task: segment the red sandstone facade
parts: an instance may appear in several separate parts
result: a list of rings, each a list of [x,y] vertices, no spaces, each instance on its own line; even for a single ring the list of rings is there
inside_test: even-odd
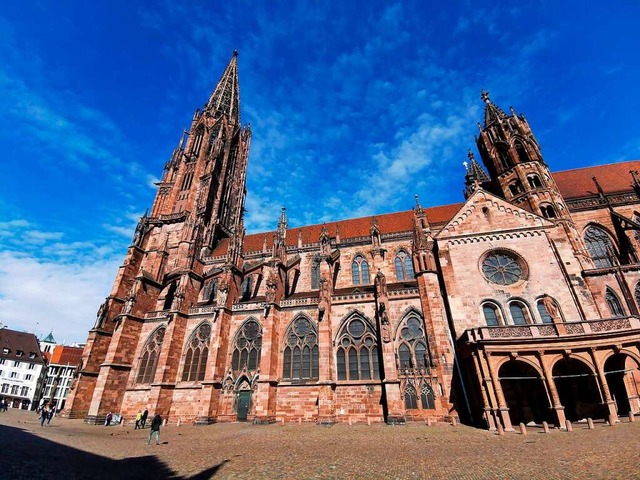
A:
[[[536,140],[524,116],[502,112],[484,92],[485,118],[476,142],[488,175],[470,153],[464,203],[424,209],[419,204],[411,211],[289,229],[284,208],[275,232],[245,236],[243,222],[246,171],[251,131],[240,124],[237,60],[235,53],[206,105],[195,113],[189,133],[184,135],[165,168],[151,212],[141,218],[123,264],[89,334],[78,380],[67,400],[68,414],[99,422],[109,410],[129,416],[146,407],[173,421],[207,423],[222,421],[390,422],[458,417],[491,428],[544,420],[563,426],[565,421],[600,416],[615,422],[617,415],[640,411],[638,395],[640,270],[636,255],[640,185],[635,173],[640,161],[551,174],[543,159]]]

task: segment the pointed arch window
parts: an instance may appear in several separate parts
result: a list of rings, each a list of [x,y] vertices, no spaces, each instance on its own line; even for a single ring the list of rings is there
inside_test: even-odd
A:
[[[171,309],[173,304],[175,295],[177,288],[178,282],[174,280],[165,290],[165,294],[163,306],[162,310],[167,310]]]
[[[376,338],[373,329],[368,321],[358,315],[354,315],[343,327],[337,341],[337,368],[338,380],[361,380],[380,379],[379,368],[378,348]]]
[[[506,170],[510,168],[511,163],[507,148],[503,147],[498,147],[497,151],[501,166],[503,170]]]
[[[211,155],[213,152],[215,141],[216,140],[220,130],[220,123],[215,124],[212,129],[209,137],[207,151],[207,155]]]
[[[285,336],[286,340],[286,345],[283,352],[283,379],[319,379],[319,358],[318,337],[316,328],[310,320],[304,317],[300,317],[293,322],[288,329]]]
[[[154,380],[157,364],[166,330],[166,327],[161,327],[151,334],[144,346],[140,355],[137,379],[137,383],[150,383]]]
[[[492,303],[485,303],[482,307],[485,320],[487,326],[497,326],[502,324],[502,318],[499,307]]]
[[[191,152],[194,157],[196,157],[199,155],[202,144],[204,133],[204,126],[200,125],[197,129],[195,135],[192,145]]]
[[[404,391],[405,407],[407,409],[418,409],[417,397],[417,393],[415,387],[409,382],[405,387]]]
[[[320,271],[320,261],[316,259],[313,260],[311,267],[311,289],[315,290],[319,289]]]
[[[595,225],[591,225],[585,230],[584,239],[588,250],[596,268],[604,268],[613,266],[616,258],[616,251],[612,240],[605,230]]]
[[[252,277],[253,276],[250,275],[246,276],[242,283],[241,287],[242,297],[241,295],[241,300],[246,300],[250,299],[252,295],[253,281]]]
[[[624,310],[616,294],[612,290],[608,289],[607,290],[605,295],[605,299],[607,303],[612,316],[613,317],[621,317],[625,316]]]
[[[509,309],[514,326],[515,325],[526,325],[531,323],[531,317],[527,307],[523,303],[518,301],[514,301],[509,304]]]
[[[262,341],[262,328],[257,321],[251,319],[246,322],[239,330],[234,341],[234,348],[232,356],[232,367],[233,371],[238,372],[244,369],[248,371],[254,371],[258,369],[261,351]]]
[[[519,159],[521,163],[530,161],[530,159],[525,147],[522,142],[516,140],[515,144],[515,148]]]
[[[370,284],[369,266],[365,258],[361,255],[357,255],[354,259],[352,263],[352,281],[353,285]]]
[[[206,279],[201,290],[199,298],[199,303],[211,303],[216,297],[217,291],[217,287],[218,279],[216,278]]]
[[[395,261],[396,278],[400,281],[414,279],[415,277],[412,260],[411,256],[404,250],[400,250],[396,256]]]
[[[207,323],[203,323],[192,334],[187,343],[187,348],[184,359],[184,364],[183,368],[182,381],[200,381],[204,380],[208,355],[208,347],[211,335],[211,326]]]
[[[425,332],[423,319],[416,312],[410,312],[403,320],[398,331],[398,353],[399,369],[406,370],[419,370],[432,367],[432,363],[428,346],[428,341]]]
[[[551,204],[541,204],[540,207],[541,213],[544,218],[555,218],[558,216],[557,215],[554,208]]]

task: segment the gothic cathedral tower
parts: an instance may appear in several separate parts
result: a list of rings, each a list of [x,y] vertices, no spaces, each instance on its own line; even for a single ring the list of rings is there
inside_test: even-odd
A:
[[[86,417],[90,421],[97,421],[109,411],[120,411],[133,366],[135,352],[146,322],[162,322],[155,341],[171,345],[159,356],[145,359],[163,373],[156,378],[155,405],[160,406],[168,393],[162,390],[163,381],[176,373],[171,358],[179,355],[180,341],[189,309],[197,300],[203,281],[203,258],[209,256],[221,241],[228,241],[227,256],[227,293],[237,294],[233,273],[240,270],[247,161],[251,136],[250,128],[241,126],[237,64],[236,51],[206,104],[195,111],[189,132],[185,132],[165,167],[151,211],[140,219],[123,265],[119,269],[111,292],[98,312],[96,323],[89,334],[77,383],[66,403],[71,417]]]

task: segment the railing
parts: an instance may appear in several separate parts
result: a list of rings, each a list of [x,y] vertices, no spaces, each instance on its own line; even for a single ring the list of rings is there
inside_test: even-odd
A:
[[[467,330],[470,343],[486,340],[547,338],[595,334],[618,331],[640,329],[640,318],[633,316],[627,317],[553,324],[540,324],[509,326],[481,327]]]

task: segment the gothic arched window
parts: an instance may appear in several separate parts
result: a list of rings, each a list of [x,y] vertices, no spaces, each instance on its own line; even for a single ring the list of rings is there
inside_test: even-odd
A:
[[[431,386],[427,382],[423,382],[421,389],[421,401],[423,409],[435,409],[435,395]]]
[[[165,295],[164,299],[163,310],[167,310],[171,309],[173,304],[175,293],[177,289],[177,281],[173,281],[169,286],[165,288]]]
[[[498,147],[497,151],[499,160],[503,170],[506,170],[510,168],[511,161],[507,150],[505,147]]]
[[[204,127],[205,126],[201,125],[197,128],[195,135],[192,145],[191,150],[192,155],[197,157],[199,155],[202,144],[204,133]]]
[[[319,289],[320,271],[320,263],[317,259],[312,262],[311,269],[311,289]]]
[[[410,383],[405,386],[404,392],[405,406],[406,409],[418,409],[417,398],[417,393],[415,387]]]
[[[185,355],[182,378],[182,381],[200,381],[204,380],[208,355],[208,349],[211,333],[211,326],[207,323],[202,323],[191,336],[187,343],[187,350]]]
[[[254,371],[258,369],[262,343],[262,328],[257,321],[250,319],[242,325],[235,337],[232,359],[232,369],[237,372],[245,368],[249,371]]]
[[[396,256],[395,261],[396,278],[400,281],[405,280],[410,280],[415,278],[413,267],[412,259],[410,255],[408,255],[406,251],[400,250]]]
[[[216,278],[206,279],[201,290],[198,301],[201,303],[209,303],[215,299],[217,291],[217,285],[218,279]]]
[[[485,321],[487,326],[497,326],[501,324],[501,316],[500,312],[499,307],[492,303],[486,303],[482,305]]]
[[[319,353],[317,332],[314,325],[306,317],[300,317],[293,322],[288,329],[285,338],[286,346],[283,353],[283,379],[318,379]]]
[[[616,294],[611,290],[607,288],[605,299],[612,315],[612,317],[621,317],[625,316],[624,310]]]
[[[241,286],[241,300],[247,300],[251,298],[252,294],[253,283],[251,275],[247,275],[244,279]]]
[[[591,225],[584,231],[584,240],[588,250],[596,268],[604,268],[613,266],[616,253],[614,245],[609,235],[601,228],[597,226]]]
[[[519,179],[515,179],[517,180],[514,180],[508,184],[509,189],[512,195],[516,195],[523,192],[524,190],[521,182]]]
[[[355,285],[366,284],[370,284],[369,268],[368,263],[362,255],[357,255],[354,259],[352,263],[352,283]]]
[[[520,162],[526,162],[530,161],[530,159],[525,147],[520,141],[516,141],[515,144],[515,148],[519,158]]]
[[[158,358],[159,357],[166,330],[166,327],[160,327],[150,335],[142,350],[139,360],[139,365],[137,379],[137,383],[150,383],[154,380]]]
[[[428,343],[424,328],[424,323],[421,317],[414,312],[410,312],[401,323],[398,332],[398,360],[400,369],[418,369],[430,368],[432,364],[428,347]]]
[[[528,308],[522,303],[518,301],[514,301],[509,304],[509,310],[511,314],[512,320],[514,325],[527,325],[530,321],[531,317],[529,313]]]
[[[378,348],[375,335],[373,329],[368,321],[358,315],[354,315],[342,328],[336,344],[338,345],[337,352],[337,366],[338,380],[362,380],[379,379],[379,369]]]
[[[209,137],[207,152],[207,155],[211,155],[213,151],[213,148],[219,132],[220,128],[220,123],[218,123],[212,128],[211,133]]]

